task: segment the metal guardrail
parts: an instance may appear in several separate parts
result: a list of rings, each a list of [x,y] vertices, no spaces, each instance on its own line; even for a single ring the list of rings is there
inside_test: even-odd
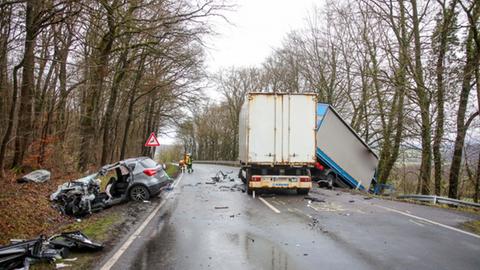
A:
[[[446,197],[444,197],[433,195],[420,195],[412,194],[410,195],[401,195],[396,197],[399,199],[410,199],[419,201],[430,202],[434,204],[438,203],[443,204],[453,205],[460,206],[466,206],[471,207],[480,208],[480,203],[466,202],[468,201],[459,200]]]
[[[207,164],[222,165],[238,167],[240,167],[240,165],[239,161],[230,161],[212,160],[194,160],[193,163],[200,164]]]

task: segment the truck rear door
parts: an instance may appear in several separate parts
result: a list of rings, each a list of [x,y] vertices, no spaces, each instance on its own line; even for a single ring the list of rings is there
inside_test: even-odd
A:
[[[316,104],[315,97],[311,95],[289,95],[284,97],[284,99],[288,99],[287,103],[289,104],[288,108],[288,112],[284,113],[284,117],[287,117],[288,129],[284,130],[287,132],[288,144],[288,162],[298,163],[315,162],[315,138]]]
[[[249,101],[249,106],[248,139],[249,143],[248,145],[249,161],[253,163],[271,163],[274,161],[275,151],[275,123],[274,119],[275,115],[275,95],[252,95]]]

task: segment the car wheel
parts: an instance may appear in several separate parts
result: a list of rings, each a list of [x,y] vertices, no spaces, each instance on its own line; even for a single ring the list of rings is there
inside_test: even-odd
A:
[[[148,190],[145,186],[140,185],[136,185],[130,189],[129,195],[131,200],[136,201],[144,201],[149,199],[150,198],[150,194]]]
[[[330,173],[327,175],[327,179],[329,186],[330,189],[333,188],[333,187],[336,182],[336,175],[334,173]]]

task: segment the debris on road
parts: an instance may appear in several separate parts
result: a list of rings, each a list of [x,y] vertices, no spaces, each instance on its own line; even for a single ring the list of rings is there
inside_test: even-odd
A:
[[[214,209],[227,209],[230,207],[226,206],[215,206]]]
[[[73,265],[62,263],[57,263],[56,265],[56,269],[59,269],[67,267],[71,267]]]
[[[352,200],[349,200],[349,203],[354,203],[356,201]]]
[[[219,170],[214,177],[211,177],[211,179],[215,182],[221,182],[223,180],[227,179],[228,176],[230,179],[230,181],[235,181],[229,175],[233,173],[233,171],[228,172],[224,172],[221,170]]]
[[[310,196],[308,196],[304,197],[305,200],[309,200],[313,202],[319,202],[324,203],[325,201],[326,200]]]
[[[364,197],[364,200],[369,200],[373,198],[374,197]]]
[[[102,249],[104,245],[91,241],[89,238],[79,231],[75,231],[73,232],[67,232],[55,235],[47,239],[43,236],[30,240],[11,240],[12,244],[0,247],[0,269],[17,269],[21,267],[24,269],[28,269],[31,264],[37,262],[54,262],[55,260],[64,258],[69,255],[70,250],[97,251]]]
[[[308,223],[308,227],[309,226],[313,228],[318,226],[319,224],[319,220],[316,218],[312,218],[312,222]]]
[[[245,186],[242,182],[242,184],[233,184],[235,185],[231,186],[231,190],[234,191],[236,190],[237,191],[245,192]]]
[[[217,183],[215,182],[205,182],[205,184],[211,184],[215,185]]]
[[[27,183],[29,182],[42,183],[50,180],[51,176],[51,174],[48,170],[44,170],[43,169],[39,170],[36,170],[29,173],[18,179],[17,178],[17,183]]]

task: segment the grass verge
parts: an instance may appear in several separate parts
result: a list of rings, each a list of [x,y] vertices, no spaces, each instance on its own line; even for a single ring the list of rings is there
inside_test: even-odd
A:
[[[112,229],[122,223],[123,219],[121,214],[111,208],[91,216],[87,219],[83,219],[60,227],[59,231],[63,232],[70,231],[81,231],[94,241],[102,243],[112,241],[113,236]],[[46,263],[37,263],[32,265],[29,269],[36,270],[43,270],[56,269],[55,264],[59,263],[63,263],[69,265],[68,269],[89,269],[103,253],[101,252],[94,253],[86,252],[73,252],[69,255],[67,260],[57,260],[54,264]],[[72,258],[76,258],[75,261],[67,261]]]
[[[167,164],[166,166],[166,170],[165,170],[168,175],[172,178],[176,178],[178,175],[180,171],[179,166],[171,164]]]
[[[461,227],[465,230],[469,231],[476,234],[480,235],[480,220],[474,220],[476,221],[471,221],[463,223]]]

